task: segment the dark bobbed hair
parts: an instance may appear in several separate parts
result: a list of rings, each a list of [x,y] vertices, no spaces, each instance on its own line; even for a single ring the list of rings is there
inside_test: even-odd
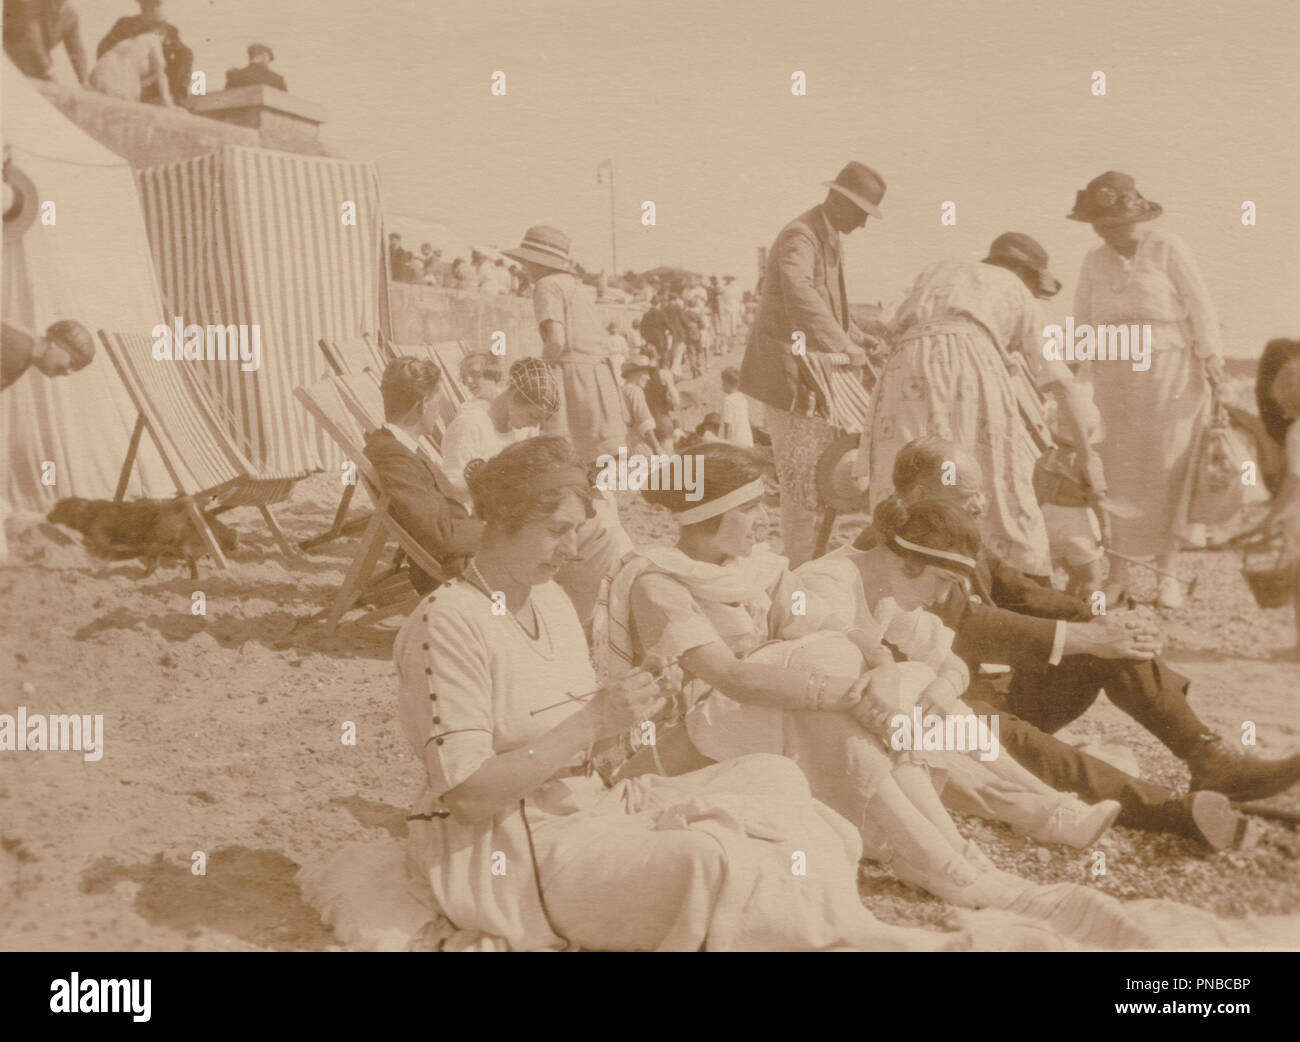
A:
[[[696,456],[696,474],[701,486],[701,498],[697,501],[686,500],[686,490],[646,489],[641,491],[641,495],[652,503],[677,513],[721,497],[767,474],[769,464],[762,456],[750,449],[725,443],[701,443],[692,447],[692,454]],[[685,527],[707,535],[717,531],[721,523],[721,515]]]
[[[927,435],[912,440],[901,448],[895,459],[891,477],[896,495],[905,495],[918,485],[939,474],[944,462],[952,458],[954,451],[953,443],[937,436]]]
[[[465,476],[473,501],[476,516],[490,528],[514,535],[528,520],[539,520],[551,516],[569,495],[576,495],[582,504],[586,518],[594,516],[592,488],[580,489],[571,485],[538,490],[539,480],[556,471],[571,468],[585,469],[578,460],[568,439],[561,436],[538,436],[508,446],[490,460],[473,460],[465,467]]]
[[[397,422],[436,391],[441,378],[441,372],[435,363],[426,359],[403,355],[388,364],[381,379],[381,394],[383,399],[385,419],[389,422]]]
[[[932,549],[961,554],[974,559],[978,558],[981,546],[979,531],[974,518],[968,513],[942,501],[927,499],[907,507],[894,495],[878,505],[873,514],[873,523],[890,551],[903,558],[907,576],[916,578],[926,566],[943,566],[943,562],[894,545],[893,538],[898,536],[912,543]]]
[[[1291,422],[1272,398],[1270,392],[1274,380],[1281,369],[1291,360],[1300,356],[1300,341],[1279,338],[1268,341],[1258,364],[1255,391],[1256,400],[1260,418],[1270,438],[1280,446],[1284,445],[1286,432]]]

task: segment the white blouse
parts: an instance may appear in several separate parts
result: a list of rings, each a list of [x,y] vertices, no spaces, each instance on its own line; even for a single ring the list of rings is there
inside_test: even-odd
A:
[[[1148,228],[1141,234],[1135,256],[1126,258],[1105,244],[1093,250],[1084,258],[1074,300],[1075,323],[1093,325],[1143,323],[1158,325],[1161,346],[1192,349],[1198,358],[1222,356],[1221,334],[1218,316],[1190,247],[1178,236],[1159,228]]]

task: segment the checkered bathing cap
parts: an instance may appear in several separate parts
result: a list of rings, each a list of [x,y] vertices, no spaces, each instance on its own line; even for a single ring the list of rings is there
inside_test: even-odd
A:
[[[551,367],[540,359],[529,357],[514,363],[509,372],[509,383],[512,388],[531,404],[543,410],[548,416],[556,414],[560,407],[560,388]]]

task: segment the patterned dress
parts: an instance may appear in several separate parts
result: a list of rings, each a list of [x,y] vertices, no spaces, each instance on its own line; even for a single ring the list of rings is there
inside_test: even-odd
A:
[[[1043,320],[1036,300],[1015,273],[985,263],[944,261],[923,270],[892,320],[892,349],[873,397],[856,469],[870,474],[870,501],[872,509],[892,493],[892,469],[899,450],[915,438],[931,434],[951,440],[973,454],[983,469],[988,508],[981,537],[991,552],[1029,574],[1044,575],[1052,573],[1044,518],[1034,493],[1032,478],[1038,452],[1020,415],[1007,360],[1017,354],[1037,387],[1073,379],[1064,363],[1043,359]]]

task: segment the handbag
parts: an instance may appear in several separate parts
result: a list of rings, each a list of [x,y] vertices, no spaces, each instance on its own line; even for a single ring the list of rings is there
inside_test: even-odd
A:
[[[1252,458],[1243,434],[1232,426],[1228,410],[1220,398],[1217,385],[1213,389],[1210,417],[1200,432],[1194,459],[1193,488],[1188,513],[1189,522],[1211,525],[1222,524],[1232,519],[1244,506],[1245,492],[1243,464]]]

